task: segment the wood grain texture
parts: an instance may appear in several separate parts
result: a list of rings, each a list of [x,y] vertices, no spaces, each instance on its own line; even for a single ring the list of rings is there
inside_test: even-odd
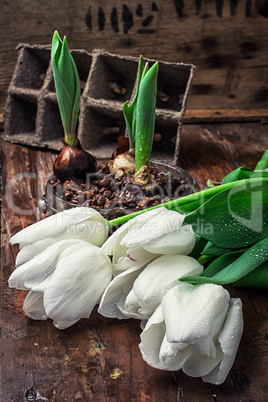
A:
[[[181,372],[166,372],[149,367],[142,359],[138,347],[140,330],[139,321],[106,319],[94,311],[90,318],[81,320],[75,325],[64,331],[57,330],[50,321],[34,321],[24,316],[22,307],[26,292],[8,288],[7,280],[13,270],[18,247],[9,245],[9,238],[21,229],[43,218],[36,207],[39,196],[43,194],[46,181],[52,170],[52,164],[57,154],[9,143],[2,141],[3,168],[3,190],[1,259],[2,263],[1,278],[1,390],[0,399],[5,402],[19,402],[35,400],[44,400],[57,402],[68,401],[113,401],[201,402],[205,401],[218,402],[240,401],[263,402],[267,400],[267,362],[266,358],[268,322],[267,299],[265,292],[248,289],[228,288],[232,297],[241,297],[243,304],[245,328],[234,365],[225,383],[220,386],[211,386],[200,379],[188,377]],[[241,165],[246,165],[254,169],[257,160],[268,147],[267,126],[255,123],[244,124],[222,124],[184,125],[182,132],[182,150],[180,156],[179,165],[190,172],[195,178],[200,188],[204,187],[208,178],[217,182],[229,171]]]
[[[45,2],[15,0],[11,2],[3,1],[1,5],[0,24],[1,45],[0,50],[0,111],[3,110],[7,92],[17,58],[16,47],[19,42],[34,44],[49,44],[56,28],[62,36],[67,35],[70,48],[84,49],[90,52],[94,49],[101,48],[116,54],[132,55],[138,57],[141,53],[145,57],[174,62],[181,62],[195,64],[197,68],[188,103],[188,109],[226,109],[237,110],[267,109],[268,87],[267,79],[268,69],[268,42],[267,1],[205,0],[194,1],[136,0],[122,2],[118,0],[94,1],[81,0],[78,4],[70,0],[64,2],[49,0]]]

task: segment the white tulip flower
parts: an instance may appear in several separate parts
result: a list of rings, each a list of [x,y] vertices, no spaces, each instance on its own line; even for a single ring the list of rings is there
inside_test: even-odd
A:
[[[207,284],[194,286],[189,284],[179,284],[167,292],[161,303],[147,322],[141,336],[141,342],[139,346],[144,360],[153,367],[160,369],[173,371],[181,369],[188,375],[194,377],[202,377],[203,381],[218,385],[224,382],[233,364],[239,344],[243,329],[242,304],[240,299],[230,299],[229,293],[221,285]]]
[[[133,266],[115,277],[105,291],[100,302],[99,311],[102,315],[110,317],[115,317],[120,319],[125,318],[148,319],[153,313],[157,306],[161,303],[162,299],[168,290],[177,285],[179,278],[190,275],[200,275],[203,271],[203,267],[194,259],[188,256],[182,255],[163,255],[150,262],[147,260]]]
[[[167,291],[178,283],[179,277],[191,275],[200,275],[204,268],[194,259],[188,256],[195,244],[196,237],[190,225],[182,227],[184,216],[176,212],[161,208],[149,211],[129,221],[114,233],[102,246],[102,251],[108,255],[112,256],[114,278],[105,291],[100,303],[99,312],[103,315],[109,317],[148,319],[160,302]]]
[[[171,211],[163,207],[155,209],[148,211],[128,221],[115,231],[102,246],[102,251],[112,258],[113,268],[113,276],[115,276],[136,264],[154,259],[162,254],[179,254],[188,255],[192,250],[196,241],[196,236],[190,225],[182,226],[185,216],[175,211]]]
[[[77,207],[55,214],[29,226],[25,228],[13,236],[10,240],[11,244],[20,243],[20,249],[16,261],[16,267],[28,261],[36,255],[43,251],[49,246],[60,240],[69,239],[78,239],[86,241],[98,247],[104,243],[108,236],[108,232],[109,230],[107,222],[99,212],[91,208],[83,207]]]
[[[74,324],[81,318],[88,318],[94,307],[100,300],[102,294],[112,277],[112,266],[109,258],[101,252],[100,248],[83,240],[73,239],[61,240],[50,246],[40,253],[14,270],[9,279],[9,287],[20,289],[29,290],[23,306],[26,315],[36,320],[45,320],[50,317],[53,321],[53,324],[59,329],[64,329]]]

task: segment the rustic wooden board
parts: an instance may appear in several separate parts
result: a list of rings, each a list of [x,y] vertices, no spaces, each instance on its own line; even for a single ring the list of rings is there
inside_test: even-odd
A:
[[[268,124],[268,109],[253,109],[249,110],[233,109],[224,109],[218,110],[212,109],[208,110],[198,109],[194,109],[190,110],[186,110],[186,112],[182,119],[183,123],[191,123],[189,124],[197,123],[216,123],[220,122],[224,123],[243,122],[260,122],[264,124]]]
[[[36,207],[39,196],[43,194],[46,181],[52,170],[52,164],[57,154],[8,143],[2,141],[3,168],[3,190],[1,259],[2,263],[1,280],[1,344],[0,399],[5,402],[38,401],[126,401],[189,402],[218,401],[263,402],[267,400],[267,361],[265,357],[268,326],[267,293],[250,289],[228,289],[233,297],[240,297],[243,303],[245,328],[234,365],[225,383],[220,386],[212,386],[197,379],[188,377],[181,372],[170,373],[151,368],[142,359],[138,348],[140,329],[138,321],[130,320],[121,321],[103,318],[95,311],[88,320],[82,320],[72,327],[63,331],[56,330],[51,321],[34,321],[24,316],[22,309],[25,292],[7,288],[7,280],[14,267],[14,263],[18,247],[9,245],[10,237],[24,227],[43,218]],[[243,124],[185,125],[182,131],[181,152],[179,165],[190,172],[195,178],[201,189],[207,180],[220,181],[225,174],[240,165],[246,165],[253,168],[264,150],[268,148],[268,140],[265,126],[257,123]]]
[[[267,109],[268,85],[267,81],[268,65],[268,47],[267,0],[250,1],[194,0],[185,1],[179,0],[168,1],[162,0],[135,0],[122,2],[118,0],[92,1],[82,0],[78,3],[68,0],[64,2],[49,0],[42,2],[36,0],[24,2],[14,0],[10,2],[2,2],[0,18],[0,35],[1,39],[0,56],[2,61],[0,65],[0,111],[3,110],[8,87],[17,58],[16,47],[19,42],[34,44],[50,44],[54,30],[58,29],[61,35],[67,35],[70,47],[90,51],[97,48],[102,48],[113,53],[136,56],[142,54],[146,57],[173,62],[193,63],[197,66],[188,104],[188,109],[213,109],[240,110]]]

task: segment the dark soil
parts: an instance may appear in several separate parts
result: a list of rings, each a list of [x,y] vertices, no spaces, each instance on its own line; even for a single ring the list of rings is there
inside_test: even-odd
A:
[[[193,192],[193,186],[183,174],[181,177],[176,177],[170,173],[164,173],[153,167],[151,174],[157,185],[152,191],[145,191],[139,186],[132,183],[133,175],[128,177],[124,176],[116,179],[109,171],[107,162],[98,166],[96,174],[88,175],[86,182],[71,179],[62,182],[53,177],[50,178],[47,190],[51,191],[53,195],[62,200],[66,204],[66,208],[77,206],[85,206],[95,208],[106,217],[110,219],[133,212],[150,207]]]

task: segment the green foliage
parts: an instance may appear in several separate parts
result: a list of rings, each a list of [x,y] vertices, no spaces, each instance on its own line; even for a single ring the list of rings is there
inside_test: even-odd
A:
[[[204,255],[208,255],[214,257],[218,257],[229,252],[233,252],[234,250],[231,248],[226,248],[217,246],[211,242],[208,241],[201,254]]]
[[[211,263],[201,276],[190,276],[179,279],[184,282],[190,282],[195,284],[206,283],[212,283],[221,285],[233,283],[239,280],[243,277],[251,272],[255,269],[268,261],[268,237],[255,244],[247,250],[243,252],[237,251],[223,255]],[[254,276],[252,273],[252,277],[254,280]]]
[[[246,184],[245,181],[238,181],[236,186],[220,192],[206,202],[194,211],[186,216],[185,223],[193,226],[195,232],[218,247],[232,249],[243,248],[255,243],[268,236],[268,178],[266,179],[253,179]]]
[[[191,224],[197,236],[196,245],[190,255],[201,263],[206,264],[206,268],[201,276],[183,277],[179,281],[197,284],[205,283],[226,284],[232,284],[236,286],[248,286],[262,288],[268,288],[268,178],[266,170],[256,171],[244,167],[237,169],[226,176],[221,185],[215,186],[181,198],[126,216],[108,222],[110,227],[122,224],[137,215],[160,206],[186,214],[184,224]],[[257,166],[267,170],[267,150]]]
[[[130,106],[128,106],[128,100],[123,106],[123,112],[128,132],[129,141],[130,145],[130,149],[134,149],[135,147],[136,122],[136,111],[137,99],[138,97],[140,84],[144,68],[143,67],[143,62],[144,64],[143,58],[144,57],[140,56],[138,68],[137,80],[136,85],[136,89],[134,98]]]
[[[66,36],[62,41],[57,31],[55,31],[52,41],[51,58],[53,72],[57,98],[66,141],[70,145],[74,145],[76,138],[75,134],[80,104],[80,81],[76,65],[69,51]]]
[[[150,69],[147,62],[143,68],[143,59],[141,55],[139,63],[137,80],[135,96],[130,106],[128,106],[128,102],[124,103],[123,110],[124,116],[128,132],[131,149],[135,148],[135,169],[137,173],[142,166],[148,164],[151,153],[153,141],[155,122],[156,95],[157,93],[157,78],[159,66],[157,61]]]
[[[234,181],[239,180],[251,178],[257,178],[268,177],[268,172],[258,171],[253,171],[252,169],[245,167],[239,167],[239,168],[233,171],[223,178],[222,182],[221,183],[223,184]]]
[[[264,170],[268,168],[268,150],[266,150],[263,155],[259,162],[257,164],[255,170],[256,171]]]
[[[268,263],[266,260],[266,262],[262,264],[246,275],[237,281],[233,282],[233,286],[246,287],[251,287],[263,289],[267,289],[268,287]]]

